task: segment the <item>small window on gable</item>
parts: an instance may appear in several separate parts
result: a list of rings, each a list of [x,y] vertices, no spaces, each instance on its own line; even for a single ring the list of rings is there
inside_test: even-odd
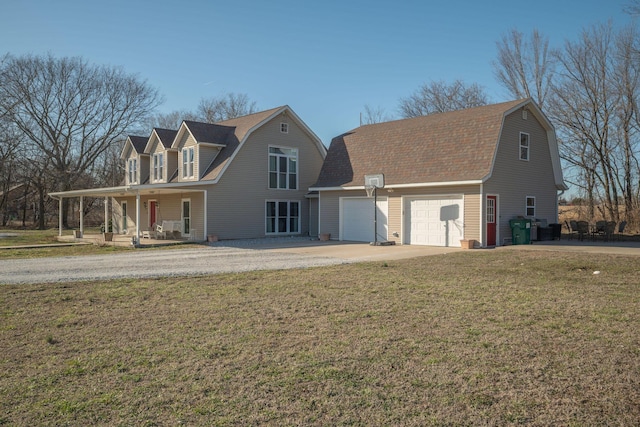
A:
[[[282,122],[280,125],[281,134],[282,133],[288,133],[288,123]]]
[[[529,134],[521,132],[520,134],[519,151],[519,159],[525,161],[529,161],[530,157],[530,141]]]
[[[535,215],[536,201],[534,196],[527,196],[526,199],[526,216],[529,217],[535,217]]]

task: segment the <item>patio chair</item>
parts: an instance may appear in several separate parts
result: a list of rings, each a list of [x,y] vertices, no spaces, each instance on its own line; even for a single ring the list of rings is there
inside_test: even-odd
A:
[[[165,231],[163,225],[159,224],[156,224],[155,229],[155,238],[158,239],[163,238],[161,239],[166,239],[166,229]]]
[[[616,222],[614,221],[607,221],[605,225],[604,237],[605,241],[608,241],[613,238],[614,233],[615,235]]]
[[[622,235],[626,226],[627,222],[628,221],[623,221],[621,222],[620,223],[618,227],[617,238],[618,242],[619,241],[622,239]]]
[[[589,235],[589,223],[586,221],[577,221],[577,232],[580,240],[583,241],[585,235]]]
[[[568,239],[571,240],[575,234],[576,236],[578,231],[577,228],[577,223],[574,219],[569,222],[565,220],[565,227],[567,228],[568,232]]]
[[[592,237],[595,241],[598,237],[603,237],[603,239],[606,239],[606,228],[607,222],[605,221],[597,221],[593,230],[592,231]]]

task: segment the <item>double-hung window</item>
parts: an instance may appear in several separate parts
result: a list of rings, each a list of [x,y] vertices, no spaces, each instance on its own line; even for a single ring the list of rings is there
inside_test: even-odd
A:
[[[529,161],[530,155],[530,138],[529,134],[521,132],[520,134],[519,151],[519,159],[523,161]]]
[[[129,184],[137,184],[137,159],[135,158],[130,158],[128,161],[127,172],[128,170],[128,180]]]
[[[266,201],[266,233],[271,234],[300,233],[300,215],[299,210],[300,206],[298,201]]]
[[[298,153],[297,149],[278,147],[269,147],[269,189],[298,189],[297,175],[297,161]]]
[[[535,214],[536,200],[534,196],[527,196],[526,199],[526,216],[529,217],[535,217]]]
[[[194,157],[195,159],[194,147],[187,147],[182,149],[182,178],[190,178],[194,176]]]
[[[153,155],[153,177],[154,181],[159,181],[164,179],[164,158],[163,153],[157,153]]]

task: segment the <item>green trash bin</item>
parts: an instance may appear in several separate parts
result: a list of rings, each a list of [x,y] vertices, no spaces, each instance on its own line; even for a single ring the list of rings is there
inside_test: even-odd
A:
[[[510,219],[510,224],[512,231],[512,241],[513,245],[517,245],[530,244],[531,242],[530,238],[531,232],[531,219]]]

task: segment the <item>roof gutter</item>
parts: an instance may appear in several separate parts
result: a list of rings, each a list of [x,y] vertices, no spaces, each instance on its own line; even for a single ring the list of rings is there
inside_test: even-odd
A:
[[[390,189],[418,188],[425,187],[442,187],[451,186],[474,185],[481,185],[485,180],[468,180],[466,181],[433,182],[429,183],[419,183],[403,184],[387,185],[383,188]],[[364,190],[366,186],[362,185],[360,186],[345,186],[323,187],[310,187],[308,191],[330,191],[353,190]]]

